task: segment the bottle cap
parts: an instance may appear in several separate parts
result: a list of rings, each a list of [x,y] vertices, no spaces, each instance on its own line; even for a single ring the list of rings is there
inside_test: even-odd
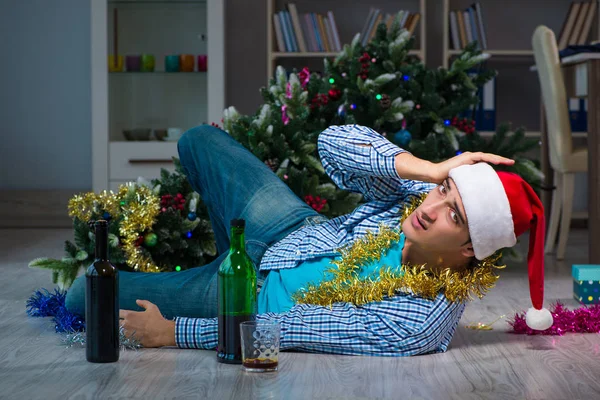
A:
[[[244,228],[245,226],[245,220],[243,219],[232,219],[230,223],[231,223],[231,227],[235,227]]]
[[[107,227],[108,225],[108,221],[104,220],[99,220],[95,221],[95,226],[98,227]]]

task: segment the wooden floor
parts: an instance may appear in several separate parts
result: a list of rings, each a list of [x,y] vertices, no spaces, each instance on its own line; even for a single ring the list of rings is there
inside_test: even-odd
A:
[[[169,349],[149,349],[122,352],[119,363],[101,365],[86,363],[84,349],[63,347],[49,319],[27,317],[24,303],[33,291],[41,287],[52,288],[49,272],[29,269],[27,261],[40,256],[61,257],[63,241],[71,238],[71,230],[0,230],[0,399],[172,398],[225,399],[348,399],[381,398],[408,399],[600,399],[600,336],[595,334],[571,334],[561,337],[528,336],[508,334],[505,320],[499,321],[492,331],[471,331],[464,326],[477,321],[489,322],[503,314],[511,315],[530,305],[525,263],[515,263],[503,272],[499,283],[486,298],[469,304],[447,353],[406,358],[353,357],[286,353],[280,356],[280,372],[260,375],[245,373],[237,366],[218,364],[212,351]],[[574,230],[569,240],[568,259],[559,263],[547,256],[546,273],[546,301],[562,300],[569,308],[577,305],[572,299],[571,264],[586,262],[587,232]]]

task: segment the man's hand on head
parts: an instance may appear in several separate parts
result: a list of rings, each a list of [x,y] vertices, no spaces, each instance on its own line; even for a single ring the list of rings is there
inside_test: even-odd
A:
[[[175,337],[175,322],[165,319],[156,305],[146,300],[136,300],[136,303],[146,311],[139,312],[128,310],[120,310],[119,314],[120,324],[124,329],[126,336],[133,336],[145,347],[153,347],[176,346]]]
[[[464,152],[464,153],[449,159],[443,162],[435,164],[434,165],[431,171],[431,182],[436,183],[440,183],[449,176],[450,170],[462,165],[471,165],[480,162],[484,162],[497,165],[513,165],[515,161],[511,159],[489,153],[475,152],[476,153],[468,152]]]
[[[396,154],[395,161],[395,167],[398,174],[401,178],[421,181],[439,184],[448,177],[450,170],[461,165],[468,165],[480,162],[485,162],[498,165],[498,164],[509,165],[514,164],[514,160],[499,156],[494,154],[478,152],[474,153],[466,152],[440,163],[433,163],[429,161],[418,158],[407,152]]]

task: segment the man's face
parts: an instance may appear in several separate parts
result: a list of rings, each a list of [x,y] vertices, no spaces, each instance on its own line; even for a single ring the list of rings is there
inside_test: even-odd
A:
[[[454,261],[462,256],[467,257],[473,256],[466,216],[460,195],[452,179],[448,178],[443,183],[432,190],[420,206],[410,215],[406,219],[402,225],[402,230],[409,241],[423,252],[430,252],[434,254],[439,254],[439,262],[443,263],[444,259]]]

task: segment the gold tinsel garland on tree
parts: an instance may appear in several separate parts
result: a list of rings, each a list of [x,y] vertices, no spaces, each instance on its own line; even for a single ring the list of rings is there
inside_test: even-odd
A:
[[[393,271],[389,266],[383,266],[378,274],[367,277],[359,277],[359,272],[363,266],[380,259],[382,254],[390,248],[392,244],[400,240],[400,230],[393,230],[382,224],[377,235],[370,232],[352,245],[339,249],[342,258],[331,262],[334,266],[324,272],[331,273],[333,277],[316,284],[311,283],[293,295],[293,300],[297,303],[311,304],[330,306],[337,302],[346,302],[358,305],[380,301],[386,296],[392,296],[397,292],[409,293],[432,300],[442,291],[450,302],[471,300],[474,295],[480,298],[495,285],[498,277],[493,270],[506,267],[496,264],[501,255],[497,254],[478,262],[475,267],[467,271],[455,272],[446,269],[440,273],[428,271],[424,265],[418,266],[401,265],[401,272]],[[400,224],[422,203],[426,195],[414,198],[404,209]]]
[[[136,271],[145,272],[158,272],[162,269],[152,261],[151,257],[147,256],[135,243],[141,233],[152,228],[160,211],[160,199],[150,188],[144,185],[129,184],[121,185],[117,193],[106,191],[97,194],[90,192],[80,195],[75,195],[68,203],[69,216],[87,222],[101,210],[109,213],[114,220],[122,217],[119,227],[119,232],[122,239],[122,247],[127,259],[127,264]]]

